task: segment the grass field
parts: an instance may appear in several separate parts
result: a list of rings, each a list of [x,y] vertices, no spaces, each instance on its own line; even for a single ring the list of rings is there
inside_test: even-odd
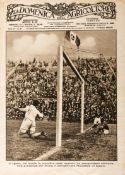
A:
[[[62,146],[61,150],[53,155],[47,159],[46,160],[72,160],[79,161],[77,160],[90,161],[116,161],[117,159],[117,147],[116,126],[115,124],[109,125],[110,129],[110,134],[108,135],[101,135],[101,136],[93,134],[92,132],[88,132],[85,134],[80,135],[76,135],[80,130],[80,123],[63,123],[63,129]],[[42,131],[42,130],[46,131],[49,135],[49,136],[46,140],[45,138],[33,139],[29,138],[28,135],[18,136],[18,132],[20,125],[22,121],[16,120],[7,120],[7,138],[6,159],[10,161],[11,160],[32,160],[40,156],[44,153],[45,153],[55,146],[56,127],[56,123],[52,121],[37,121],[37,131]],[[89,126],[85,126],[86,129]]]

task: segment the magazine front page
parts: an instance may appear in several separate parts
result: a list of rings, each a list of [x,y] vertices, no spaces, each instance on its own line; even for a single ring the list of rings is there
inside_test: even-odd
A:
[[[106,174],[124,174],[125,170],[124,156],[125,150],[124,127],[124,86],[125,88],[124,72],[125,40],[123,19],[125,14],[124,10],[125,6],[125,1],[72,1],[67,0],[63,1],[25,0],[20,1],[8,0],[0,2],[1,22],[0,33],[1,39],[0,44],[1,53],[0,66],[0,93],[1,100],[0,109],[1,113],[0,136],[1,140],[0,167],[1,174],[15,173],[24,174],[39,174],[43,173],[52,174]]]

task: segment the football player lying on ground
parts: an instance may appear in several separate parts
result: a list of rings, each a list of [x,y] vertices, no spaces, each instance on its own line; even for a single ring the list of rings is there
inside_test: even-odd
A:
[[[95,117],[93,124],[93,125],[86,129],[85,131],[87,131],[95,129],[100,125],[101,125],[101,120],[100,116],[96,116],[98,117]]]
[[[39,102],[37,100],[33,100],[33,104],[29,104],[31,105],[24,107],[26,108],[15,108],[18,109],[21,111],[25,112],[25,116],[21,125],[18,133],[19,135],[24,134],[28,134],[29,136],[29,137],[33,138],[37,138],[42,135],[42,136],[47,137],[47,135],[44,131],[40,132],[35,133],[37,132],[35,132],[36,128],[36,122],[35,120],[37,115],[39,115],[39,117],[43,118],[43,114],[38,111],[36,107],[38,106]]]
[[[104,133],[105,134],[109,134],[109,127],[106,121],[104,120],[105,121],[101,121],[101,117],[97,116],[94,120],[94,124],[85,131],[92,130],[94,130],[96,134],[100,134]]]

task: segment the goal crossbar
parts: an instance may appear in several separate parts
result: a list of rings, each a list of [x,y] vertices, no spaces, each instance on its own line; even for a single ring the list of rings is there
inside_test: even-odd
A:
[[[66,61],[76,75],[82,83],[83,81],[84,83],[84,80],[80,74],[72,61],[64,51],[63,52],[63,56]]]

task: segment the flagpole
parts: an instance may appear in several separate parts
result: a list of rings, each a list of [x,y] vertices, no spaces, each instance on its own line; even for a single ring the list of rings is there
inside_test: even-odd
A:
[[[81,87],[81,133],[85,132],[84,131],[84,82],[82,82]]]

